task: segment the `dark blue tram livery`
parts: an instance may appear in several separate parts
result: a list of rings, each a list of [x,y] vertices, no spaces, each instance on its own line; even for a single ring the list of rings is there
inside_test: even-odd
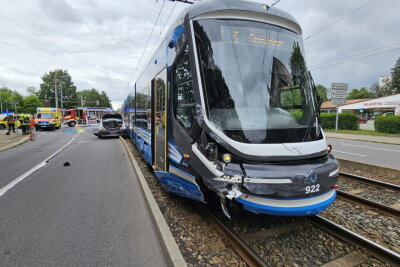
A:
[[[321,128],[319,117],[319,99],[311,76],[306,67],[300,26],[290,15],[278,9],[254,2],[244,1],[218,0],[200,2],[188,7],[178,18],[138,79],[122,107],[125,123],[128,127],[130,137],[167,191],[192,199],[204,202],[206,193],[212,193],[219,197],[223,211],[228,217],[230,206],[238,206],[252,212],[275,215],[301,216],[318,214],[329,206],[336,197],[335,185],[339,174],[338,164],[327,148],[326,138]]]

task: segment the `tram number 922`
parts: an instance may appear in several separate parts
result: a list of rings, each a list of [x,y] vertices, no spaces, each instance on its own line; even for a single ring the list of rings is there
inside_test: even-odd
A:
[[[320,191],[320,184],[315,184],[317,185],[306,186],[305,191],[306,194],[314,193]]]

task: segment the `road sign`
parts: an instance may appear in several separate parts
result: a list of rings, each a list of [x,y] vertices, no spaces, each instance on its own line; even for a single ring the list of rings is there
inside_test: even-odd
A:
[[[359,111],[361,113],[363,113],[364,110],[362,109],[364,108],[360,108]]]
[[[348,88],[348,84],[346,83],[332,83],[331,85],[331,89],[336,90],[346,90],[346,92]]]
[[[347,97],[347,91],[343,90],[332,90],[331,98],[334,99],[346,99]]]
[[[333,105],[342,105],[346,103],[346,99],[332,99],[331,102]]]

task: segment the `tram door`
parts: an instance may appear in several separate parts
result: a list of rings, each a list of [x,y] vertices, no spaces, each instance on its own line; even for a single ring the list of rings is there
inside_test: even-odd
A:
[[[153,97],[152,118],[153,125],[152,130],[152,135],[154,143],[152,151],[153,164],[156,170],[161,171],[167,171],[167,154],[168,156],[167,143],[167,70],[165,67],[152,81],[152,93]]]

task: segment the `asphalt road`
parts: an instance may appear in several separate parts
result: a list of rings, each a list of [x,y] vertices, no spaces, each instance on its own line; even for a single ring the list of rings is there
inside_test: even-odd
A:
[[[397,169],[400,169],[400,146],[398,145],[383,144],[379,143],[358,141],[339,139],[332,138],[328,138],[328,143],[333,146],[333,155],[339,158],[361,162],[374,165]]]
[[[99,140],[88,128],[86,132],[66,131],[48,132],[36,141],[24,144],[14,150],[6,151],[10,156],[24,161],[28,152],[32,153],[28,168],[53,153],[77,135],[76,139],[61,151],[43,167],[27,177],[0,197],[0,266],[166,266],[165,262],[140,190],[127,154],[119,139]],[[14,168],[20,164],[7,160],[7,156],[0,153],[1,168]],[[0,180],[3,185],[10,179],[2,175]],[[71,166],[64,166],[64,162],[69,162]],[[34,152],[41,149],[44,152]]]

